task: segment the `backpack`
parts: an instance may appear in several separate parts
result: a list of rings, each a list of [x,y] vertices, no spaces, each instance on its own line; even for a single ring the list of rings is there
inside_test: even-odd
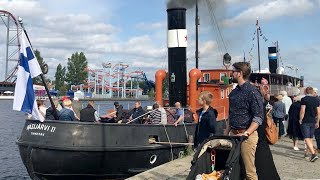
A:
[[[269,110],[266,115],[267,122],[265,123],[267,123],[266,127],[265,131],[266,129],[266,136],[269,144],[273,145],[274,144],[278,141],[278,132],[277,127],[273,120],[271,116],[271,110]]]

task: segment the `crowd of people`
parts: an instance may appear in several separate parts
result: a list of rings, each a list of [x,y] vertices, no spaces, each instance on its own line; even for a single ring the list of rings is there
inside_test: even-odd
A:
[[[38,106],[41,113],[46,119],[53,120],[93,122],[104,123],[121,123],[144,124],[172,124],[176,126],[183,123],[188,123],[197,122],[196,129],[194,135],[194,147],[197,148],[204,140],[213,135],[240,136],[244,136],[245,140],[241,144],[241,155],[244,165],[246,179],[251,180],[271,179],[275,180],[280,179],[276,168],[274,164],[272,154],[269,147],[265,130],[266,128],[267,111],[272,114],[273,121],[279,126],[279,138],[286,136],[290,137],[293,141],[293,150],[298,151],[300,150],[298,146],[299,140],[303,140],[305,144],[305,155],[309,161],[314,162],[318,159],[317,152],[320,148],[320,131],[319,127],[320,109],[320,99],[315,88],[307,87],[304,96],[298,95],[290,98],[285,91],[281,91],[279,94],[275,95],[275,101],[271,101],[269,94],[248,81],[251,71],[250,63],[244,62],[237,62],[232,65],[232,78],[233,82],[238,84],[236,88],[229,94],[229,117],[227,121],[227,126],[223,133],[217,127],[217,120],[218,112],[211,106],[213,99],[212,93],[207,91],[201,92],[198,99],[198,104],[202,107],[194,114],[188,109],[183,109],[180,102],[176,102],[173,109],[167,103],[162,108],[161,103],[155,102],[151,109],[143,109],[140,101],[136,101],[133,109],[129,111],[123,109],[123,106],[118,102],[114,102],[114,107],[115,111],[110,112],[100,117],[95,108],[94,101],[88,101],[87,107],[83,108],[77,97],[72,100],[64,96],[61,100],[60,104],[58,100],[54,100],[54,104],[55,108],[50,107],[46,108],[43,101],[38,101]],[[313,145],[313,137],[315,136],[317,144],[317,150]],[[57,113],[53,110],[56,109]]]
[[[176,126],[183,123],[192,123],[195,119],[195,115],[188,108],[184,110],[181,106],[180,102],[176,102],[174,108],[170,108],[168,102],[163,108],[160,103],[156,102],[152,105],[151,109],[143,109],[139,100],[134,103],[134,108],[130,110],[124,110],[122,105],[118,102],[114,102],[114,110],[105,114],[100,116],[96,110],[94,101],[89,100],[86,107],[82,108],[82,104],[77,97],[72,99],[68,97],[64,96],[60,100],[56,99],[53,100],[54,108],[50,106],[47,109],[43,100],[37,100],[37,104],[41,115],[47,120],[75,121],[85,122],[108,123],[121,123],[144,124],[172,124]]]

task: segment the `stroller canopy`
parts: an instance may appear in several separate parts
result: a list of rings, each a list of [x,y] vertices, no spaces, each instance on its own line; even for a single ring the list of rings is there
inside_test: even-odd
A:
[[[241,160],[241,150],[240,152],[241,143],[244,139],[244,137],[232,136],[212,136],[207,139],[198,147],[196,152],[191,163],[191,170],[186,180],[192,180],[196,179],[196,176],[200,174],[209,174],[213,172],[213,170],[222,172],[220,178],[227,180],[242,180],[244,176],[242,172],[241,165],[242,161]]]

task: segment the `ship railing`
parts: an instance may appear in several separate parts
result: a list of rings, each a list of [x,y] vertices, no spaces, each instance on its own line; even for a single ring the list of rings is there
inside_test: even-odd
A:
[[[299,87],[290,86],[286,85],[270,85],[270,94],[275,95],[280,93],[280,91],[286,91],[289,97],[290,96],[296,95],[300,93],[300,91]]]
[[[44,101],[48,99],[48,97],[46,96],[36,96],[36,100],[44,100]]]
[[[114,106],[114,102],[112,101],[104,101],[102,102],[96,101],[95,105],[96,111],[97,109],[98,114],[104,114],[109,111],[112,110],[116,110]],[[123,107],[124,110],[130,110],[134,108],[135,101],[131,101],[133,102],[126,102],[124,103],[120,102],[120,103]],[[142,107],[149,106],[154,102],[145,101],[141,101],[141,103]],[[82,108],[86,107],[87,104],[83,102],[82,103]]]

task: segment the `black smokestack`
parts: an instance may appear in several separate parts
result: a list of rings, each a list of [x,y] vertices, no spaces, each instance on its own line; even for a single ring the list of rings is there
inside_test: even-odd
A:
[[[187,78],[186,65],[186,53],[187,41],[186,18],[186,8],[176,8],[172,9],[167,9],[168,27],[168,61],[169,83],[169,102],[170,106],[173,106],[175,102],[179,101],[182,106],[186,106],[187,102],[186,101]]]
[[[268,51],[269,65],[269,69],[270,73],[276,73],[276,71],[278,67],[278,62],[277,47],[268,47]]]
[[[184,8],[188,9],[191,8],[196,4],[196,0],[168,0],[167,3],[167,7],[168,9],[177,8]]]

